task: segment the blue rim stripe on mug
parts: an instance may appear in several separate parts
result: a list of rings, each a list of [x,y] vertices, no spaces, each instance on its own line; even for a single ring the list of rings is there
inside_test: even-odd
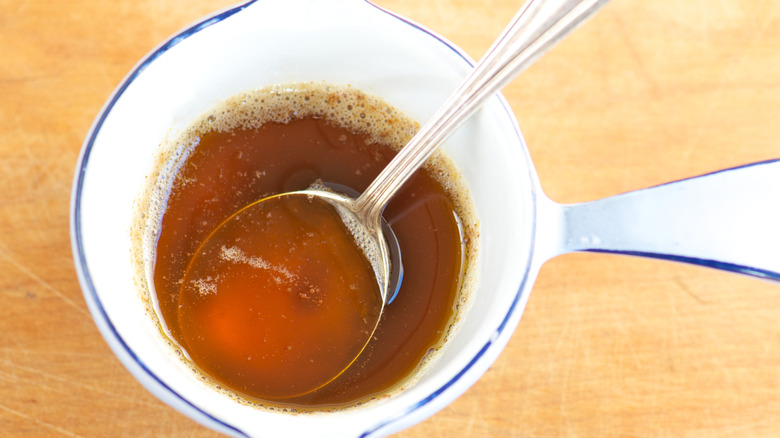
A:
[[[145,365],[120,335],[107,314],[95,290],[83,250],[81,219],[81,197],[84,177],[89,157],[99,131],[113,107],[129,86],[150,63],[185,39],[243,10],[259,0],[250,0],[232,8],[219,12],[196,23],[170,38],[144,58],[124,79],[107,102],[94,123],[85,142],[78,162],[71,205],[71,230],[72,250],[77,261],[76,268],[82,287],[92,300],[88,304],[92,313],[97,316],[110,332],[124,353],[164,392],[173,396],[184,406],[200,415],[203,419],[216,428],[238,436],[247,437],[245,432],[211,415],[187,399],[165,383]],[[505,316],[495,330],[494,335],[456,375],[434,392],[397,415],[365,431],[361,436],[370,436],[376,434],[429,404],[441,396],[477,364],[507,327],[512,317],[524,307],[523,292],[528,281],[531,267],[529,262],[525,268],[522,281]],[[437,40],[464,60],[469,66],[473,66],[472,60],[462,51],[431,31],[375,4],[368,0],[363,0],[367,4],[388,15]],[[504,98],[499,96],[503,109],[513,118],[513,112]],[[515,133],[518,138],[522,137],[516,125]],[[534,242],[529,246],[533,248]]]
[[[612,250],[586,250],[586,252],[613,254],[657,259],[702,266],[715,269],[732,272],[761,279],[769,280],[780,281],[780,275],[772,271],[726,262],[716,260],[656,253],[651,252]]]

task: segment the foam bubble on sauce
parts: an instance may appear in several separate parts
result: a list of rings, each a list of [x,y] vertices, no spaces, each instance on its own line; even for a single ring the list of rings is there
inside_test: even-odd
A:
[[[358,246],[369,261],[380,285],[383,285],[386,280],[383,267],[384,263],[380,247],[375,235],[371,234],[370,230],[367,228],[368,224],[362,223],[353,213],[342,206],[338,206],[336,209]],[[386,293],[383,289],[382,294]]]
[[[149,317],[157,326],[164,341],[169,345],[171,353],[190,369],[195,377],[234,401],[265,410],[298,413],[306,412],[287,407],[277,407],[240,396],[201,371],[190,361],[186,352],[172,337],[161,315],[154,288],[153,275],[156,258],[156,244],[160,231],[168,197],[176,184],[190,184],[194,181],[183,181],[176,177],[182,165],[205,133],[216,131],[227,132],[237,128],[254,129],[268,122],[287,123],[298,118],[311,117],[320,118],[368,137],[367,143],[383,143],[400,150],[420,127],[417,123],[379,98],[367,94],[350,86],[322,83],[291,83],[249,91],[230,98],[204,114],[183,131],[172,135],[161,143],[145,186],[133,205],[134,217],[130,229],[132,262],[136,268],[134,280]],[[452,319],[439,344],[424,357],[416,372],[390,390],[369,400],[357,401],[353,407],[365,406],[392,395],[413,384],[435,360],[439,352],[458,328],[460,320],[472,302],[471,291],[475,290],[479,226],[472,201],[456,167],[442,151],[437,151],[423,166],[446,190],[463,224],[463,245],[465,257],[460,291]],[[264,265],[260,260],[233,252],[227,247],[226,258],[235,257],[236,262]],[[218,293],[212,280],[203,278],[196,289],[203,294]],[[256,173],[259,178],[265,172],[260,169]]]
[[[193,125],[197,134],[214,130],[229,131],[238,127],[249,129],[257,128],[267,122],[286,123],[296,119],[312,116],[326,119],[338,125],[353,131],[367,134],[371,143],[379,143],[402,146],[408,142],[419,126],[399,111],[380,99],[363,93],[349,86],[343,87],[317,83],[296,83],[270,87],[243,93],[228,99]]]
[[[217,293],[217,285],[215,281],[212,277],[208,277],[204,279],[200,279],[192,280],[191,283],[196,289],[201,296],[212,295]]]
[[[235,246],[227,247],[223,245],[221,248],[220,257],[223,260],[234,263],[240,263],[247,264],[252,267],[258,269],[269,270],[281,275],[286,282],[293,282],[297,281],[297,276],[284,267],[271,264],[260,257],[256,256],[249,256],[242,250]],[[275,282],[280,283],[283,281],[281,277],[275,277]]]

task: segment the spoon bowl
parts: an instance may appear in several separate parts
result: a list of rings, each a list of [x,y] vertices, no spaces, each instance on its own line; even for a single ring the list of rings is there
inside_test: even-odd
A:
[[[218,225],[199,245],[185,269],[178,293],[177,322],[182,350],[202,368],[225,384],[266,400],[282,401],[306,395],[328,384],[350,367],[372,338],[385,305],[372,267],[366,262],[364,252],[345,231],[342,216],[336,212],[345,209],[341,195],[325,196],[315,191],[313,196],[305,190],[266,197],[235,212]]]

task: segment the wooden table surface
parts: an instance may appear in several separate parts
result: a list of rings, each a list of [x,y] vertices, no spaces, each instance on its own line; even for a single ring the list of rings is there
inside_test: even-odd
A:
[[[232,4],[234,0],[0,1],[0,437],[202,437],[217,436],[157,400],[135,381],[110,351],[90,318],[75,275],[69,240],[69,199],[73,172],[83,139],[104,101],[137,60],[171,34],[204,15]],[[478,383],[447,408],[425,422],[401,433],[400,437],[635,437],[780,437],[780,286],[696,267],[607,255],[571,254],[544,265],[523,318],[503,355]],[[585,201],[741,164],[780,157],[780,3],[770,0],[670,1],[616,0],[504,90],[528,142],[545,191],[557,202]],[[376,0],[380,4],[437,31],[477,59],[518,8],[522,0]]]

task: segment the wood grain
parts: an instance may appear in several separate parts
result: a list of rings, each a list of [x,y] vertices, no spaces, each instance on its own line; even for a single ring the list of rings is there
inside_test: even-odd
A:
[[[79,288],[71,258],[68,223],[70,185],[81,143],[100,107],[133,64],[165,38],[205,14],[232,5],[232,0],[142,0],[43,2],[0,0],[0,373],[0,437],[112,437],[218,436],[156,400],[129,375],[109,350],[91,320]],[[499,360],[472,389],[430,420],[398,434],[403,437],[498,436],[504,437],[569,436],[775,437],[780,433],[780,286],[696,267],[607,255],[571,254],[545,264],[519,327]],[[558,202],[585,201],[724,168],[780,156],[780,25],[780,3],[765,0],[663,1],[616,0],[504,90],[527,140],[545,191]],[[522,1],[430,0],[377,0],[378,4],[432,28],[477,59],[514,13]]]

